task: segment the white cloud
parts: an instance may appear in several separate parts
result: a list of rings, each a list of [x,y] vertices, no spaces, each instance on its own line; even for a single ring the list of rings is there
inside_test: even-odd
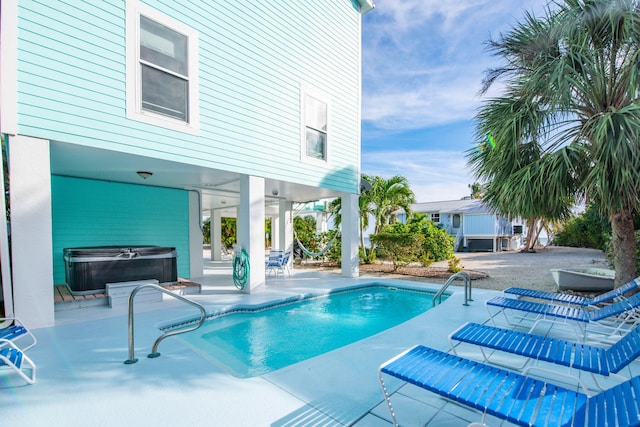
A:
[[[387,177],[397,175],[406,176],[419,202],[460,199],[470,194],[469,185],[475,181],[468,168],[465,153],[452,147],[472,147],[469,132],[457,132],[455,137],[442,130],[445,124],[451,129],[468,126],[482,100],[478,95],[486,69],[498,66],[497,59],[486,50],[486,41],[508,31],[525,10],[540,14],[548,0],[376,0],[376,9],[363,17],[363,100],[362,115],[367,131],[363,138],[362,173]],[[495,96],[501,91],[500,83],[493,86],[487,96]],[[415,139],[423,137],[425,141],[421,145]],[[431,128],[437,129],[432,133],[421,131]],[[401,138],[406,131],[408,138]]]
[[[443,0],[435,1],[413,0],[378,0],[376,9],[364,17],[363,32],[363,119],[382,129],[413,129],[472,119],[481,100],[477,95],[480,89],[485,71],[496,64],[496,60],[485,50],[485,42],[492,37],[498,37],[500,31],[506,31],[523,10],[540,10],[547,1],[539,0]]]
[[[378,151],[374,153],[362,153],[362,173],[369,175],[380,176],[388,179],[396,174],[407,178],[418,202],[462,199],[470,193],[468,186],[473,180],[470,170],[468,170],[466,158],[460,152],[437,149],[433,150],[422,150],[400,151],[393,150],[385,151]]]

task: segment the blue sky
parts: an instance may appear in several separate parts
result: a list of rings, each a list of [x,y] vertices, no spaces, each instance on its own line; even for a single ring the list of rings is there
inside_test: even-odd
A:
[[[388,178],[394,175],[406,176],[418,202],[459,199],[470,194],[469,185],[475,181],[467,164],[465,152],[474,146],[474,117],[482,100],[478,94],[486,69],[500,65],[499,60],[486,51],[486,41],[497,38],[523,17],[525,10],[541,15],[547,0],[376,0],[376,8],[363,17],[362,30],[362,173]],[[498,94],[500,88],[497,84],[485,97]]]

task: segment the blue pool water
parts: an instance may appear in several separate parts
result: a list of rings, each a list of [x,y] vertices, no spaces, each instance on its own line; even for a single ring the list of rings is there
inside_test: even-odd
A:
[[[233,375],[239,377],[251,377],[267,373],[330,351],[368,337],[406,321],[432,308],[434,293],[401,288],[373,286],[328,295],[274,307],[251,313],[237,312],[212,319],[196,330],[179,336],[200,352],[204,354]]]

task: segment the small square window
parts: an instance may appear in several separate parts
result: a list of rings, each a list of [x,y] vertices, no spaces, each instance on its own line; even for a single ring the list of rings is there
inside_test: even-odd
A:
[[[437,223],[441,222],[440,221],[440,214],[438,213],[433,213],[432,212],[431,217],[432,222]]]
[[[320,160],[326,162],[328,158],[329,105],[327,101],[320,96],[303,91],[302,96],[303,140],[303,150],[304,156],[308,159]]]

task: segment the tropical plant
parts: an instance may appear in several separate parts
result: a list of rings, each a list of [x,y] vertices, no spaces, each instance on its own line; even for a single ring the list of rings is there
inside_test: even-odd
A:
[[[564,0],[551,3],[539,19],[530,13],[510,31],[488,45],[506,64],[488,72],[484,84],[484,93],[499,80],[504,80],[504,95],[485,102],[478,116],[477,136],[479,147],[469,153],[470,161],[481,180],[488,183],[484,200],[505,214],[529,219],[540,217],[551,220],[566,217],[568,204],[582,199],[597,207],[611,220],[616,286],[635,278],[636,246],[633,229],[633,218],[637,210],[640,185],[640,104],[638,97],[640,86],[640,0]]]
[[[470,197],[472,199],[482,199],[483,193],[483,185],[477,182],[472,183],[474,184],[468,184],[468,188],[469,188],[471,192]]]
[[[222,242],[226,249],[231,249],[236,241],[236,218],[222,217],[221,220],[221,236]]]
[[[403,266],[420,259],[420,255],[422,252],[422,245],[426,236],[419,233],[405,232],[400,232],[391,230],[369,236],[377,248],[379,255],[391,261],[393,265],[393,271],[396,271],[398,267]]]
[[[407,219],[407,224],[401,227],[401,224],[396,224],[388,228],[393,229],[400,228],[407,231],[421,234],[425,236],[422,247],[422,257],[431,258],[435,261],[441,261],[451,258],[454,254],[454,244],[455,238],[442,228],[437,226],[434,222],[430,220],[428,214],[414,213]]]
[[[372,187],[367,196],[369,200],[371,208],[371,212],[374,219],[374,234],[380,234],[384,226],[388,225],[395,222],[396,217],[394,213],[402,208],[408,217],[411,213],[411,204],[415,203],[415,196],[409,186],[407,178],[397,175],[387,179],[380,177],[371,177],[371,181]],[[374,253],[374,242],[372,239],[369,251],[370,255]]]
[[[611,236],[611,226],[607,218],[602,216],[596,206],[590,206],[582,213],[574,217],[562,224],[562,229],[555,234],[552,244],[560,246],[585,247],[606,250]]]
[[[369,225],[370,218],[374,218],[374,234],[379,234],[383,227],[395,221],[394,213],[402,208],[409,215],[411,211],[411,204],[415,203],[415,195],[411,190],[407,178],[398,175],[388,179],[377,176],[368,176],[363,174],[362,178],[366,180],[371,184],[371,188],[361,192],[359,199],[361,251],[364,256],[364,262],[371,262],[374,258],[374,244],[372,240],[368,253],[365,247],[364,232]],[[341,199],[336,199],[330,203],[330,210],[334,216],[336,225],[341,223]]]
[[[366,262],[372,261],[373,256],[373,252],[367,253],[365,246],[364,233],[369,224],[369,219],[373,214],[373,209],[372,198],[373,192],[369,189],[363,189],[360,194],[358,201],[359,201],[359,218],[360,240],[360,248],[361,258]],[[341,198],[335,198],[329,205],[328,211],[333,215],[335,227],[340,225],[342,221],[342,207]],[[375,179],[362,173],[361,178],[367,182],[371,182]]]
[[[210,218],[208,218],[203,221],[202,225],[203,239],[203,243],[209,245],[207,244],[211,244],[211,230],[210,225],[211,227],[211,222]]]

